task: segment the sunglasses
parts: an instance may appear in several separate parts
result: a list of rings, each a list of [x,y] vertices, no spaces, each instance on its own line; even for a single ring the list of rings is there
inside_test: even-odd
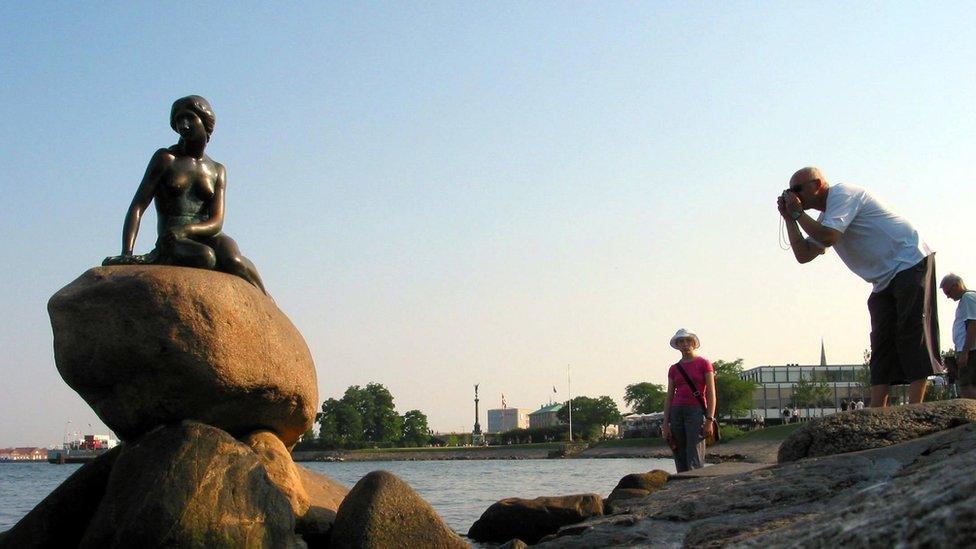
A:
[[[799,194],[802,190],[802,188],[804,184],[818,181],[818,179],[812,179],[805,182],[796,184],[789,187],[789,190],[794,193]]]

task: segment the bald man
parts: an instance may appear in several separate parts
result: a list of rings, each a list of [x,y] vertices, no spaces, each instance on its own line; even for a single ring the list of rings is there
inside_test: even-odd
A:
[[[976,292],[968,289],[962,278],[954,273],[950,273],[945,276],[940,284],[942,290],[947,297],[958,302],[952,330],[958,373],[956,377],[963,398],[976,398]]]
[[[938,355],[938,328],[936,311],[934,254],[907,220],[895,214],[863,188],[843,183],[831,186],[818,168],[809,167],[798,170],[791,178],[788,189],[777,198],[778,209],[785,221],[793,253],[799,263],[809,263],[832,247],[848,268],[873,286],[868,305],[871,321],[871,407],[887,407],[890,385],[910,383],[910,403],[923,402],[928,375],[943,372]],[[804,212],[810,208],[821,212],[816,220]]]

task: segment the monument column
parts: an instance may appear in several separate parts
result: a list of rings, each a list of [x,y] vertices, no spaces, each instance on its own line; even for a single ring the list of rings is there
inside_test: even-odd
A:
[[[480,445],[484,443],[484,437],[481,431],[479,420],[479,405],[478,390],[479,384],[474,384],[475,396],[474,400],[475,406],[475,421],[472,436],[472,445]]]

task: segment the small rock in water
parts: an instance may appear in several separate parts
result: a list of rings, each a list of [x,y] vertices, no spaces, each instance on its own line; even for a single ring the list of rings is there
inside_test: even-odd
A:
[[[573,495],[530,499],[512,498],[504,499],[490,506],[470,528],[468,534],[469,538],[479,541],[503,542],[515,538],[521,539],[530,544],[538,543],[543,537],[557,532],[560,527],[579,522],[587,518],[604,514],[602,498],[596,494]]]
[[[363,477],[346,496],[339,508],[333,527],[330,541],[332,547],[385,549],[392,548],[457,548],[468,547],[467,543],[451,530],[437,514],[435,510],[406,483],[391,473],[384,471],[374,471]]]

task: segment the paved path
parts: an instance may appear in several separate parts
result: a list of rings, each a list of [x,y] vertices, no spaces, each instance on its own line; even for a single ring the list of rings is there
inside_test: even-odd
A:
[[[703,468],[676,474],[669,476],[669,480],[677,480],[695,478],[716,477],[744,473],[750,472],[772,466],[772,464],[760,463],[734,462],[726,462],[708,466]]]

